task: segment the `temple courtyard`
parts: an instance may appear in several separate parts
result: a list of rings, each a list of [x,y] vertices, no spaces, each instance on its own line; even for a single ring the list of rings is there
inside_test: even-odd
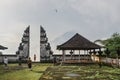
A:
[[[29,69],[28,69],[26,64],[22,64],[22,66],[21,67],[16,64],[9,64],[7,69],[6,67],[5,69],[4,65],[0,65],[0,80],[119,80],[120,78],[120,69],[118,68],[114,68],[106,66],[102,66],[101,69],[98,64],[89,64],[83,65],[79,64],[75,65],[71,64],[73,65],[61,65],[63,66],[59,65],[55,66],[54,65],[49,63],[50,64],[44,63],[33,63],[33,67],[31,72]]]

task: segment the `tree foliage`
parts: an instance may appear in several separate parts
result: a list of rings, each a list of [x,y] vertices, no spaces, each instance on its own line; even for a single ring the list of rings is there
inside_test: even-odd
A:
[[[113,33],[113,35],[109,38],[105,40],[95,40],[98,41],[102,44],[106,46],[105,47],[109,49],[111,53],[109,54],[113,57],[116,56],[117,52],[116,50],[119,48],[120,50],[120,34],[116,32],[117,33]]]

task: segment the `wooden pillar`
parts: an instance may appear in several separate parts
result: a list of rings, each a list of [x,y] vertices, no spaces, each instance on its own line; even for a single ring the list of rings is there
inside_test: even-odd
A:
[[[90,49],[89,53],[90,57],[90,62],[92,59],[92,53]]]
[[[85,51],[84,49],[84,55],[83,57],[84,61],[86,56],[85,55]]]
[[[73,50],[73,61],[75,58],[75,50]]]
[[[79,63],[80,61],[80,49],[79,51]]]
[[[65,50],[62,50],[62,53],[63,57],[62,61],[65,61]]]
[[[87,61],[89,61],[88,50],[87,51],[86,55]]]

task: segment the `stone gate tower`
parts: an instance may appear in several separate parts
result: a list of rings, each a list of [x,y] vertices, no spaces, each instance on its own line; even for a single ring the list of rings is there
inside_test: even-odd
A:
[[[24,31],[22,39],[20,45],[19,43],[18,51],[16,53],[20,59],[25,60],[25,62],[28,58],[29,56],[29,52],[30,38],[30,26],[28,26]]]
[[[40,61],[43,62],[48,62],[52,60],[52,55],[53,53],[51,49],[50,42],[49,44],[46,32],[42,26],[40,26]]]

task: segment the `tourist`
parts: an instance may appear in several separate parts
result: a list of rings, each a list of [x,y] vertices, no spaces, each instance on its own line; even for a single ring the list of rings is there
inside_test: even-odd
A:
[[[30,57],[29,56],[28,60],[27,64],[28,62],[28,67],[31,71],[32,69],[32,61]]]
[[[6,56],[5,55],[4,62],[6,68],[8,65],[8,60]]]
[[[54,57],[53,59],[54,67],[56,63],[56,57]]]
[[[36,54],[34,54],[34,63],[36,60]]]
[[[19,61],[17,62],[19,62],[19,66],[23,65],[22,64],[22,59],[23,58],[19,57]]]

